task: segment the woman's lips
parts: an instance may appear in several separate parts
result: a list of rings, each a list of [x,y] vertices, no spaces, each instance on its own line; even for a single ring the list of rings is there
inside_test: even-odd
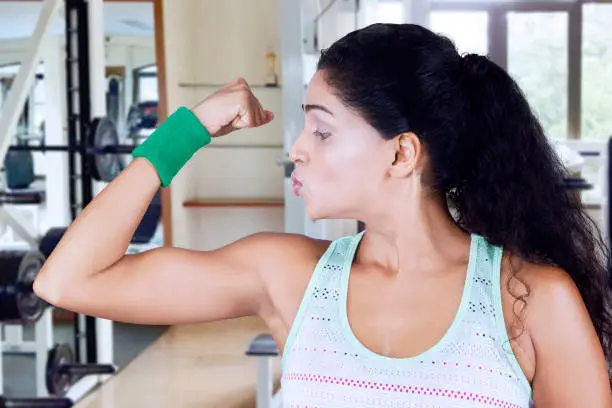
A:
[[[300,191],[303,186],[303,184],[293,172],[291,175],[292,185],[292,189],[295,195],[299,197],[300,195]]]

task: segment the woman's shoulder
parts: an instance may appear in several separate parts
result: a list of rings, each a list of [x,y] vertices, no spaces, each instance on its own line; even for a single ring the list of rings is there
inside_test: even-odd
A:
[[[562,268],[522,261],[515,257],[505,256],[502,263],[501,280],[501,288],[504,316],[509,336],[512,340],[513,347],[519,356],[519,360],[528,377],[534,377],[537,351],[543,347],[553,347],[551,340],[569,336],[569,332],[582,332],[590,330],[589,317],[576,284],[569,274]],[[551,337],[551,332],[556,334]]]
[[[313,238],[306,235],[294,233],[270,232],[261,232],[249,236],[247,239],[251,242],[252,249],[257,249],[265,252],[268,254],[293,256],[300,255],[305,255],[310,256],[324,253],[327,248],[331,245],[332,241]]]
[[[276,275],[295,275],[298,271],[310,268],[312,264],[317,262],[329,248],[333,242],[328,240],[318,239],[301,234],[293,233],[271,232],[260,232],[248,236],[242,239],[244,240],[246,252],[253,261],[257,261],[260,271],[269,277],[282,279],[282,276]]]
[[[553,317],[564,320],[569,316],[568,312],[584,309],[584,304],[577,286],[575,282],[567,271],[555,266],[538,264],[521,260],[517,257],[509,256],[504,256],[501,274],[502,296],[505,300],[505,304],[513,304],[512,311],[516,312],[527,326],[538,325]]]
[[[576,284],[568,272],[556,266],[538,264],[520,260],[515,257],[504,257],[502,269],[502,278],[505,294],[523,299],[530,304],[533,311],[541,309],[548,312],[552,307],[572,304],[574,308],[582,305],[582,300]]]

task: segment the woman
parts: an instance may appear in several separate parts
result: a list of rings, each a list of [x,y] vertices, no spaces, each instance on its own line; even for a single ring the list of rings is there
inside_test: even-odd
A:
[[[529,407],[612,407],[608,367],[611,333],[610,295],[606,282],[607,251],[594,225],[563,186],[564,171],[518,87],[502,69],[480,55],[460,56],[450,41],[416,25],[374,25],[347,35],[323,53],[307,92],[305,107],[306,127],[292,148],[294,191],[305,200],[308,215],[314,219],[338,218],[363,220],[368,231],[331,242],[291,234],[259,233],[207,253],[167,247],[135,255],[124,255],[131,237],[159,185],[166,186],[193,154],[211,140],[237,129],[265,125],[274,117],[262,107],[242,79],[230,83],[190,111],[181,108],[134,152],[135,160],[75,220],[35,281],[36,294],[59,307],[112,320],[148,324],[175,324],[204,322],[250,315],[262,316],[283,353],[283,402],[285,407]]]

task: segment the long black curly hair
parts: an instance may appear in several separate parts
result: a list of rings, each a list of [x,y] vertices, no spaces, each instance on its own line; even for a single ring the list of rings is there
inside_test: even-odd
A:
[[[407,24],[375,24],[348,34],[323,51],[317,69],[326,71],[326,79],[346,106],[360,114],[387,140],[403,133],[414,132],[424,145],[429,159],[428,186],[446,199],[456,215],[456,221],[464,230],[481,235],[495,245],[500,245],[522,260],[562,268],[572,277],[580,292],[604,349],[609,366],[612,359],[612,321],[609,279],[609,251],[595,223],[585,212],[577,196],[567,191],[564,181],[568,174],[546,137],[542,128],[518,85],[505,71],[487,58],[476,54],[460,55],[452,41],[420,26]]]

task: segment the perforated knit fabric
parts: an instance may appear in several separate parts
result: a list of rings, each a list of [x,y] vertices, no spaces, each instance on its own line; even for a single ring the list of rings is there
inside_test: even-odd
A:
[[[531,388],[510,347],[501,306],[500,271],[502,248],[491,245],[482,237],[473,234],[466,281],[460,307],[450,328],[437,344],[418,356],[407,358],[391,358],[374,353],[359,342],[349,326],[346,305],[350,269],[362,232],[333,242],[316,267],[287,340],[283,357],[282,396],[283,408],[355,408],[362,407],[425,408],[470,408],[477,407],[528,408],[532,406]]]

